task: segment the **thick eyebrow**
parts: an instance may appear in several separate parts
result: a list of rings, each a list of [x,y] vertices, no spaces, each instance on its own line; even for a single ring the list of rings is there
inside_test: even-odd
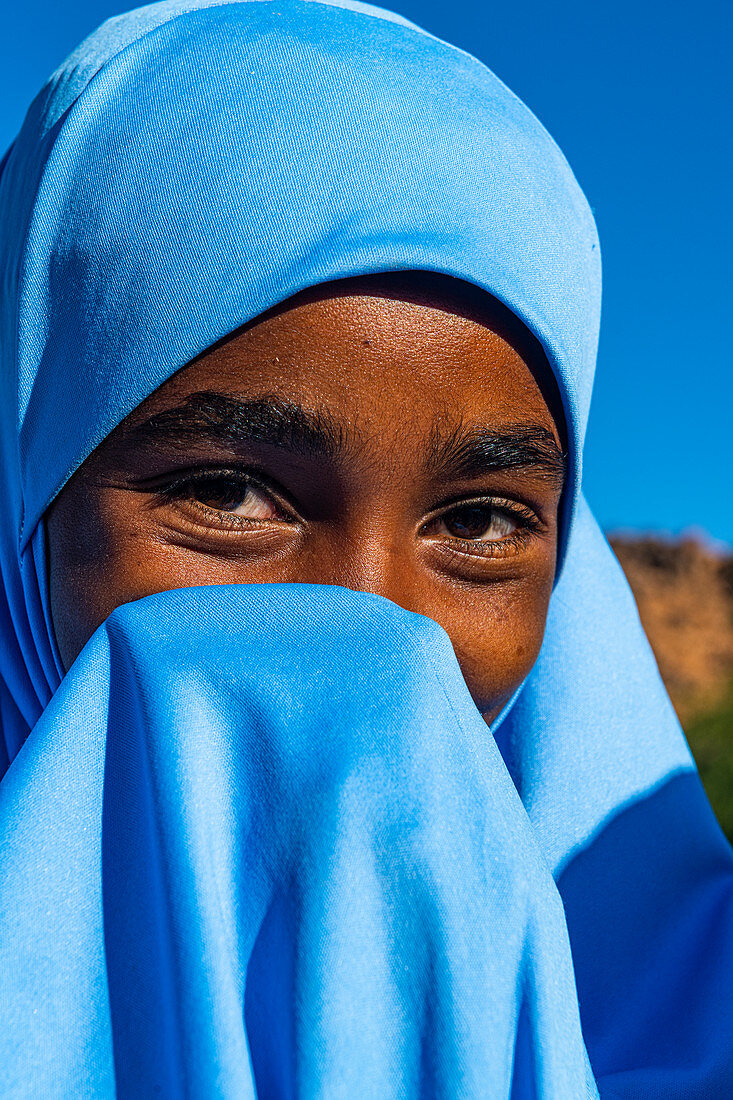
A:
[[[471,478],[492,471],[515,469],[531,470],[559,489],[563,486],[567,468],[566,456],[551,431],[538,423],[520,423],[496,429],[458,426],[447,435],[441,435],[437,429],[432,434],[430,446],[430,465],[448,479]]]
[[[262,444],[280,447],[307,456],[334,461],[358,442],[358,436],[324,410],[309,410],[294,402],[272,395],[245,400],[235,395],[214,391],[201,391],[188,395],[181,404],[161,411],[128,430],[128,440],[138,444],[186,450],[194,444],[222,444],[229,447]],[[535,423],[522,423],[496,429],[458,424],[446,435],[435,426],[429,440],[427,464],[437,475],[454,480],[479,476],[488,472],[509,469],[531,469],[557,487],[562,487],[566,471],[566,459],[554,436],[547,428]]]
[[[234,395],[212,391],[201,391],[189,395],[181,404],[159,412],[130,429],[128,439],[155,447],[164,446],[185,449],[196,443],[217,443],[229,446],[259,444],[277,446],[318,458],[333,459],[345,449],[349,441],[343,427],[325,412],[308,410],[293,402],[271,395],[245,400]]]

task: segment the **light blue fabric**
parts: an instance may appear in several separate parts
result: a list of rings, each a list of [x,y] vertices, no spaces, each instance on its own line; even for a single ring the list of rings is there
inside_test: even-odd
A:
[[[582,1041],[562,904],[511,780],[463,681],[447,636],[437,625],[377,597],[314,584],[195,588],[151,597],[115,610],[72,668],[0,787],[0,827],[9,844],[3,878],[2,973],[15,975],[3,998],[0,1078],[2,1095],[68,1096],[124,1096],[327,1097],[596,1097]]]
[[[536,119],[480,62],[394,15],[359,3],[251,0],[218,4],[167,2],[110,20],[69,58],[36,99],[0,171],[0,508],[0,716],[7,770],[0,784],[0,1091],[1,1095],[401,1097],[590,1097],[711,1098],[733,1096],[733,857],[711,814],[621,574],[581,495],[581,459],[598,335],[601,263],[592,215],[562,155]],[[562,562],[541,657],[514,704],[489,733],[472,704],[446,637],[438,626],[375,597],[315,586],[226,586],[157,595],[115,611],[63,680],[49,617],[43,512],[75,468],[128,412],[203,348],[303,287],[344,276],[393,269],[437,270],[467,280],[501,298],[542,341],[563,397],[572,467],[563,513]]]

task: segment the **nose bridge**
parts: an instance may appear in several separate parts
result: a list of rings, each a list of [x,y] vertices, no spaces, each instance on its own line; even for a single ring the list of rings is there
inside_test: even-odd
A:
[[[345,532],[331,543],[328,553],[319,556],[317,570],[320,582],[338,584],[355,591],[361,591],[384,596],[407,610],[417,610],[417,581],[411,535],[405,531],[401,532],[396,529],[397,525],[373,522]]]
[[[310,571],[314,580],[384,596],[408,610],[414,610],[419,589],[417,548],[415,542],[419,506],[416,501],[416,481],[420,476],[420,471],[398,441],[409,425],[407,413],[399,425],[385,424],[381,433],[373,429],[363,434],[358,452],[341,472],[342,479],[339,503],[330,513],[328,527],[314,534]]]

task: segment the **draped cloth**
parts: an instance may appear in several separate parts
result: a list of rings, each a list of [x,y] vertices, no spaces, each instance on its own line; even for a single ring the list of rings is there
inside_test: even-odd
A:
[[[716,1098],[733,1096],[733,857],[711,813],[620,571],[582,496],[582,453],[598,336],[601,264],[592,213],[562,154],[532,113],[480,62],[392,13],[354,2],[251,0],[219,4],[170,0],[109,20],[70,56],[40,92],[0,167],[0,641],[0,955],[0,1093],[13,1096],[530,1097]],[[472,704],[448,639],[437,625],[375,596],[321,585],[218,586],[163,593],[116,609],[63,676],[49,611],[44,510],[99,442],[154,389],[212,343],[304,287],[351,275],[410,269],[443,272],[482,288],[505,303],[540,341],[561,392],[571,469],[563,501],[559,569],[540,658],[513,702],[489,730]]]

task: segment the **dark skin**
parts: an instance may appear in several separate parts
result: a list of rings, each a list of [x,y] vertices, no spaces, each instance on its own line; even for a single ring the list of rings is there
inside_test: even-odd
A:
[[[191,362],[146,399],[89,457],[58,495],[47,514],[52,615],[61,657],[67,669],[91,634],[117,606],[155,592],[194,585],[277,582],[326,583],[376,593],[438,622],[448,633],[476,707],[491,722],[529,671],[539,653],[555,571],[558,515],[564,468],[556,402],[541,351],[530,335],[492,298],[445,276],[405,273],[347,279],[310,288],[253,321]]]

